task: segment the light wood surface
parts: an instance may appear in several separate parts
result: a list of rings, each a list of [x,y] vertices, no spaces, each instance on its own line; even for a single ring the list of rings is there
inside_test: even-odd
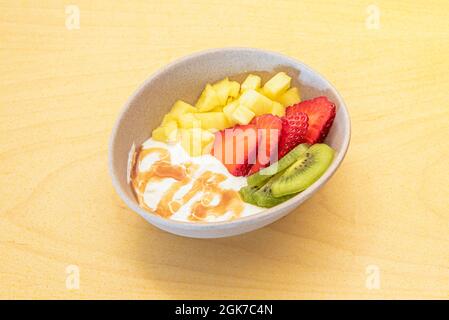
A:
[[[449,298],[449,27],[449,3],[445,1],[376,1],[376,7],[369,7],[370,1],[215,1],[69,1],[80,8],[80,29],[67,30],[66,1],[0,1],[0,298],[427,298]],[[229,239],[199,240],[177,237],[154,228],[127,208],[114,192],[107,170],[107,143],[113,125],[124,102],[151,73],[172,60],[195,51],[224,46],[259,47],[281,52],[302,60],[326,76],[341,92],[350,110],[353,130],[349,153],[339,171],[319,193],[284,219],[258,231]],[[70,265],[79,267],[80,289],[67,289],[66,282]],[[377,11],[380,15],[380,24],[373,24]],[[380,288],[370,282],[378,275]]]

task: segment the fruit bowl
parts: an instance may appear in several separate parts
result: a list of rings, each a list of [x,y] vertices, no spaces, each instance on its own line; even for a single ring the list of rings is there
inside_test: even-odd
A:
[[[164,230],[178,235],[197,238],[216,238],[237,235],[263,227],[281,218],[293,210],[319,190],[335,172],[341,163],[349,146],[350,136],[350,121],[348,112],[343,100],[333,86],[322,76],[301,62],[281,54],[264,50],[247,48],[223,48],[196,53],[173,62],[152,75],[127,101],[116,123],[111,136],[109,150],[109,169],[114,187],[121,198],[130,208],[152,224]],[[128,180],[129,153],[133,145],[137,146],[141,144],[151,135],[151,131],[158,126],[161,120],[176,100],[180,98],[190,103],[196,100],[206,84],[228,77],[241,82],[249,72],[258,74],[264,81],[280,70],[292,77],[293,84],[300,89],[303,99],[308,99],[320,96],[326,96],[336,104],[337,111],[334,123],[325,141],[335,150],[335,156],[332,163],[323,175],[307,189],[283,203],[250,216],[222,222],[184,222],[164,218],[149,212],[139,206]]]

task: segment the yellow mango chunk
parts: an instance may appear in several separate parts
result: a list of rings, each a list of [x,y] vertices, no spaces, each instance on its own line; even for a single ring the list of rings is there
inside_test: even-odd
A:
[[[160,126],[153,130],[152,134],[152,138],[159,141],[168,142],[175,142],[177,139],[177,133],[178,129],[177,122],[174,120],[170,120],[165,122],[165,124]]]
[[[164,127],[160,126],[161,127],[158,127],[152,131],[152,138],[155,140],[159,141],[166,142],[167,136],[166,138]]]
[[[260,77],[256,75],[251,74],[247,76],[247,77],[244,81],[241,86],[241,91],[244,92],[244,91],[252,89],[255,90],[259,89],[261,87],[261,83],[262,81]]]
[[[222,106],[226,104],[231,88],[231,84],[228,78],[226,78],[222,80],[212,85],[212,86],[215,91]]]
[[[196,104],[196,106],[199,112],[205,112],[213,109],[216,107],[221,105],[220,99],[217,94],[213,87],[209,84],[207,84]]]
[[[163,118],[161,125],[162,126],[163,126],[169,122],[172,121],[177,121],[178,119],[177,117],[170,113],[167,113]]]
[[[209,111],[211,112],[223,112],[223,106],[218,106],[213,109]]]
[[[232,117],[232,114],[237,107],[239,106],[239,102],[238,100],[234,100],[226,105],[223,109],[223,112],[227,118],[231,125],[235,124],[235,123]]]
[[[279,102],[286,107],[299,103],[301,100],[299,89],[296,87],[292,87],[278,98],[277,101]]]
[[[242,125],[246,125],[251,122],[255,115],[255,113],[253,112],[248,108],[243,105],[239,105],[234,111],[232,114],[232,119],[237,123]]]
[[[185,114],[181,114],[178,118],[178,124],[180,128],[200,128],[201,126],[201,121],[198,120],[195,116],[196,113],[187,113]]]
[[[248,108],[257,115],[261,115],[263,114],[270,113],[273,101],[263,95],[257,91],[251,89],[246,91],[240,96],[239,100],[241,105],[243,105]]]
[[[180,137],[181,145],[186,152],[191,156],[200,156],[204,153],[210,152],[211,146],[215,138],[214,134],[208,131],[204,130],[200,128],[192,128],[188,129],[181,129],[180,133]]]
[[[270,113],[277,116],[281,117],[285,115],[285,108],[281,103],[277,102],[273,102],[272,108]]]
[[[202,150],[202,154],[207,154],[211,152],[215,138],[215,134],[211,133],[210,131],[204,130],[203,129],[201,138]]]
[[[177,122],[173,120],[168,122],[163,126],[163,127],[165,131],[165,134],[167,138],[166,142],[175,142],[177,139],[177,128],[178,130]]]
[[[291,82],[291,78],[287,74],[283,72],[279,72],[268,81],[264,84],[263,91],[266,96],[271,99],[276,99],[274,98],[278,97],[284,93],[289,89]]]
[[[231,81],[230,84],[230,86],[229,97],[236,98],[238,97],[240,91],[240,87],[241,87],[239,82],[235,81]]]
[[[203,129],[208,130],[212,129],[217,130],[222,130],[231,126],[227,119],[224,113],[222,112],[206,112],[204,113],[199,113],[193,114],[196,119],[200,121],[200,127]]]
[[[181,100],[179,100],[175,102],[175,103],[172,107],[171,111],[168,113],[176,117],[177,117],[182,114],[189,113],[193,113],[197,112],[197,108]]]

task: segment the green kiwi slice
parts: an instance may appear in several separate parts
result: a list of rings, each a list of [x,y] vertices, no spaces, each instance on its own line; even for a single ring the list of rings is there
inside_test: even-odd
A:
[[[280,197],[301,192],[318,180],[332,162],[334,155],[334,150],[326,144],[313,144],[299,159],[283,172],[281,176],[271,185],[271,189],[273,196]]]
[[[243,187],[239,190],[239,193],[243,201],[254,205],[257,205],[257,203],[254,198],[253,195],[259,188],[256,186],[248,186],[250,185]]]
[[[284,173],[280,172],[273,177],[264,185],[258,190],[252,194],[252,198],[256,201],[257,205],[261,207],[269,208],[279,204],[293,197],[293,195],[289,195],[281,197],[274,197],[272,193],[271,188],[272,184]]]
[[[267,181],[274,175],[284,170],[297,160],[298,158],[308,150],[309,146],[308,144],[300,144],[293,149],[278,161],[274,163],[268,167],[262,169],[256,173],[251,175],[247,177],[247,182],[249,186],[261,186]]]

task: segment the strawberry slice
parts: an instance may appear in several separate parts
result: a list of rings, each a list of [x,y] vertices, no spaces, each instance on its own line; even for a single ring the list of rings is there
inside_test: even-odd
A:
[[[235,176],[246,176],[254,163],[256,159],[257,145],[257,127],[253,124],[249,124],[247,125],[238,125],[232,128],[222,130],[216,133],[212,154],[221,161],[231,174]]]
[[[282,128],[282,120],[277,116],[269,114],[265,114],[254,118],[251,123],[256,125],[258,134],[258,146],[256,163],[252,167],[248,174],[249,175],[253,174],[257,172],[261,169],[265,167],[278,160],[278,143]]]
[[[279,144],[279,158],[281,158],[291,150],[301,143],[305,143],[305,138],[308,131],[308,117],[305,113],[299,112],[293,113],[292,111],[290,114],[283,117],[282,120],[282,127],[281,136]]]
[[[301,112],[307,114],[308,118],[309,118],[307,134],[305,138],[306,142],[312,144],[322,142],[327,135],[335,117],[336,113],[336,108],[334,103],[327,99],[327,97],[322,96],[313,99],[301,102],[286,109],[286,116],[287,118],[293,115]]]

